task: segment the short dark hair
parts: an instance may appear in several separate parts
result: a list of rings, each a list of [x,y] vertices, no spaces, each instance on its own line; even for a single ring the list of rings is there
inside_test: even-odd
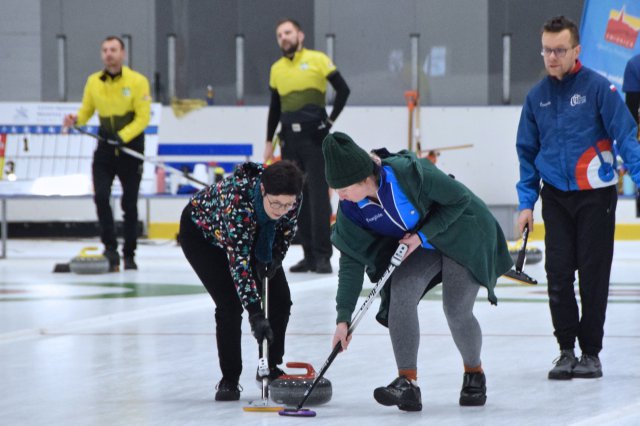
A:
[[[300,30],[301,32],[302,28],[298,21],[294,19],[290,18],[283,18],[279,20],[276,25],[276,29],[281,25],[288,22],[292,24],[299,32]]]
[[[542,33],[547,32],[554,33],[558,33],[564,30],[569,30],[574,46],[580,45],[580,37],[578,27],[574,21],[564,16],[555,16],[546,21],[543,26]]]
[[[266,193],[272,195],[293,195],[298,196],[302,191],[304,181],[302,172],[295,163],[287,160],[281,160],[265,168],[261,180]]]
[[[114,35],[110,35],[105,38],[102,43],[109,41],[116,40],[118,41],[120,45],[123,50],[125,49],[125,45],[123,41],[120,37]]]

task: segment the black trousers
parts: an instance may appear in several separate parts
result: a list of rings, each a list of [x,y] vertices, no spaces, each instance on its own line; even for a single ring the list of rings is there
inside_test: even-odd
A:
[[[328,185],[325,178],[324,159],[322,152],[322,141],[329,131],[323,130],[297,132],[289,131],[283,132],[284,143],[282,149],[282,158],[293,161],[298,165],[305,174],[305,182],[303,190],[303,200],[298,221],[298,233],[304,252],[305,258],[311,261],[321,258],[330,258],[332,254],[332,246],[330,240],[330,220],[332,211]]]
[[[92,166],[93,183],[95,192],[94,199],[101,231],[101,240],[107,250],[116,250],[118,245],[116,237],[115,227],[112,209],[110,204],[111,190],[116,175],[121,183],[123,192],[121,202],[124,219],[124,240],[123,253],[125,257],[134,256],[137,245],[137,231],[138,213],[137,204],[140,184],[142,176],[143,166],[142,161],[122,152],[116,155],[114,147],[103,147],[101,143],[95,151]]]
[[[548,283],[549,304],[555,335],[561,349],[574,349],[576,337],[583,354],[596,355],[601,351],[604,332],[604,326],[608,297],[610,274],[613,255],[617,194],[615,186],[591,190],[575,191],[561,191],[545,183],[541,192],[542,204],[542,214],[545,226],[546,259],[545,264]],[[578,271],[579,291],[581,302],[581,317],[579,311],[574,289],[575,271]]]
[[[226,252],[206,240],[202,232],[191,220],[191,209],[189,205],[183,211],[180,224],[180,244],[187,259],[215,303],[216,339],[220,366],[223,377],[237,383],[242,371],[241,331],[243,308],[237,293],[230,271]],[[281,267],[269,283],[269,321],[274,334],[274,340],[269,347],[269,366],[272,368],[282,363],[285,345],[285,336],[292,304],[290,290],[283,270]],[[259,290],[262,291],[262,284],[257,282]]]

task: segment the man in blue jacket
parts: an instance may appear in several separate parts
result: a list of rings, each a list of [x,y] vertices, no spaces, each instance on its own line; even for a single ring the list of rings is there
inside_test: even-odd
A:
[[[582,65],[578,58],[581,49],[577,24],[562,16],[552,18],[544,24],[542,35],[542,54],[548,75],[529,92],[522,110],[516,144],[520,165],[520,180],[517,185],[520,212],[518,221],[521,233],[526,225],[533,231],[533,208],[540,194],[542,201],[542,217],[544,222],[549,303],[554,330],[561,353],[548,375],[549,380],[602,377],[602,367],[598,356],[602,346],[614,241],[617,173],[614,143],[634,181],[640,183],[640,148],[636,139],[637,125],[613,85],[603,77]],[[582,317],[579,312],[574,290],[575,270],[578,270]],[[578,360],[573,352],[577,337],[582,355]]]
[[[622,90],[625,94],[625,102],[630,112],[637,123],[639,122],[640,106],[640,54],[634,56],[627,62],[624,73]],[[636,199],[636,217],[640,217],[640,192],[636,191],[635,195]],[[640,133],[637,138],[640,139]]]
[[[625,92],[625,102],[636,122],[638,122],[638,116],[640,112],[640,54],[639,54],[632,57],[626,64],[624,73],[622,90]]]

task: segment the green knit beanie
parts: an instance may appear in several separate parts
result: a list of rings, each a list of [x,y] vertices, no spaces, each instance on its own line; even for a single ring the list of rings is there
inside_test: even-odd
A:
[[[367,152],[357,145],[347,134],[339,132],[335,132],[327,135],[323,142],[322,148],[325,161],[325,173],[327,182],[330,187],[336,189],[344,188],[362,181],[373,174],[373,161]]]

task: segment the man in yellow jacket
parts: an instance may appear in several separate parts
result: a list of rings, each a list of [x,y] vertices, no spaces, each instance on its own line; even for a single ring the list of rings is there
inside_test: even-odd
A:
[[[291,272],[333,273],[330,261],[332,254],[330,223],[332,210],[329,192],[325,177],[322,141],[346,104],[350,91],[346,82],[329,57],[320,51],[303,48],[304,34],[298,22],[290,18],[284,18],[276,26],[276,37],[283,56],[271,66],[269,84],[271,95],[267,125],[267,135],[264,153],[265,162],[272,160],[274,148],[273,137],[279,122],[281,127],[281,151],[283,159],[294,161],[307,176],[303,192],[304,201],[302,205],[298,225],[298,233],[304,254],[304,258],[290,268]],[[327,114],[325,106],[327,82],[331,84],[336,93],[331,114]]]
[[[143,167],[143,162],[122,152],[118,147],[125,146],[144,154],[144,131],[150,120],[150,109],[151,99],[148,79],[124,65],[125,53],[124,43],[119,37],[109,36],[101,43],[101,57],[105,68],[89,76],[85,87],[81,106],[77,114],[68,114],[64,119],[64,126],[84,125],[97,110],[100,123],[99,134],[101,138],[94,153],[92,169],[94,190],[94,198],[101,230],[101,239],[105,247],[104,254],[109,260],[111,271],[119,271],[120,260],[112,210],[110,204],[111,188],[114,179],[117,175],[122,185],[121,207],[124,213],[124,244],[123,249],[124,269],[138,269],[134,258],[137,242],[137,223],[138,219],[137,202]]]

